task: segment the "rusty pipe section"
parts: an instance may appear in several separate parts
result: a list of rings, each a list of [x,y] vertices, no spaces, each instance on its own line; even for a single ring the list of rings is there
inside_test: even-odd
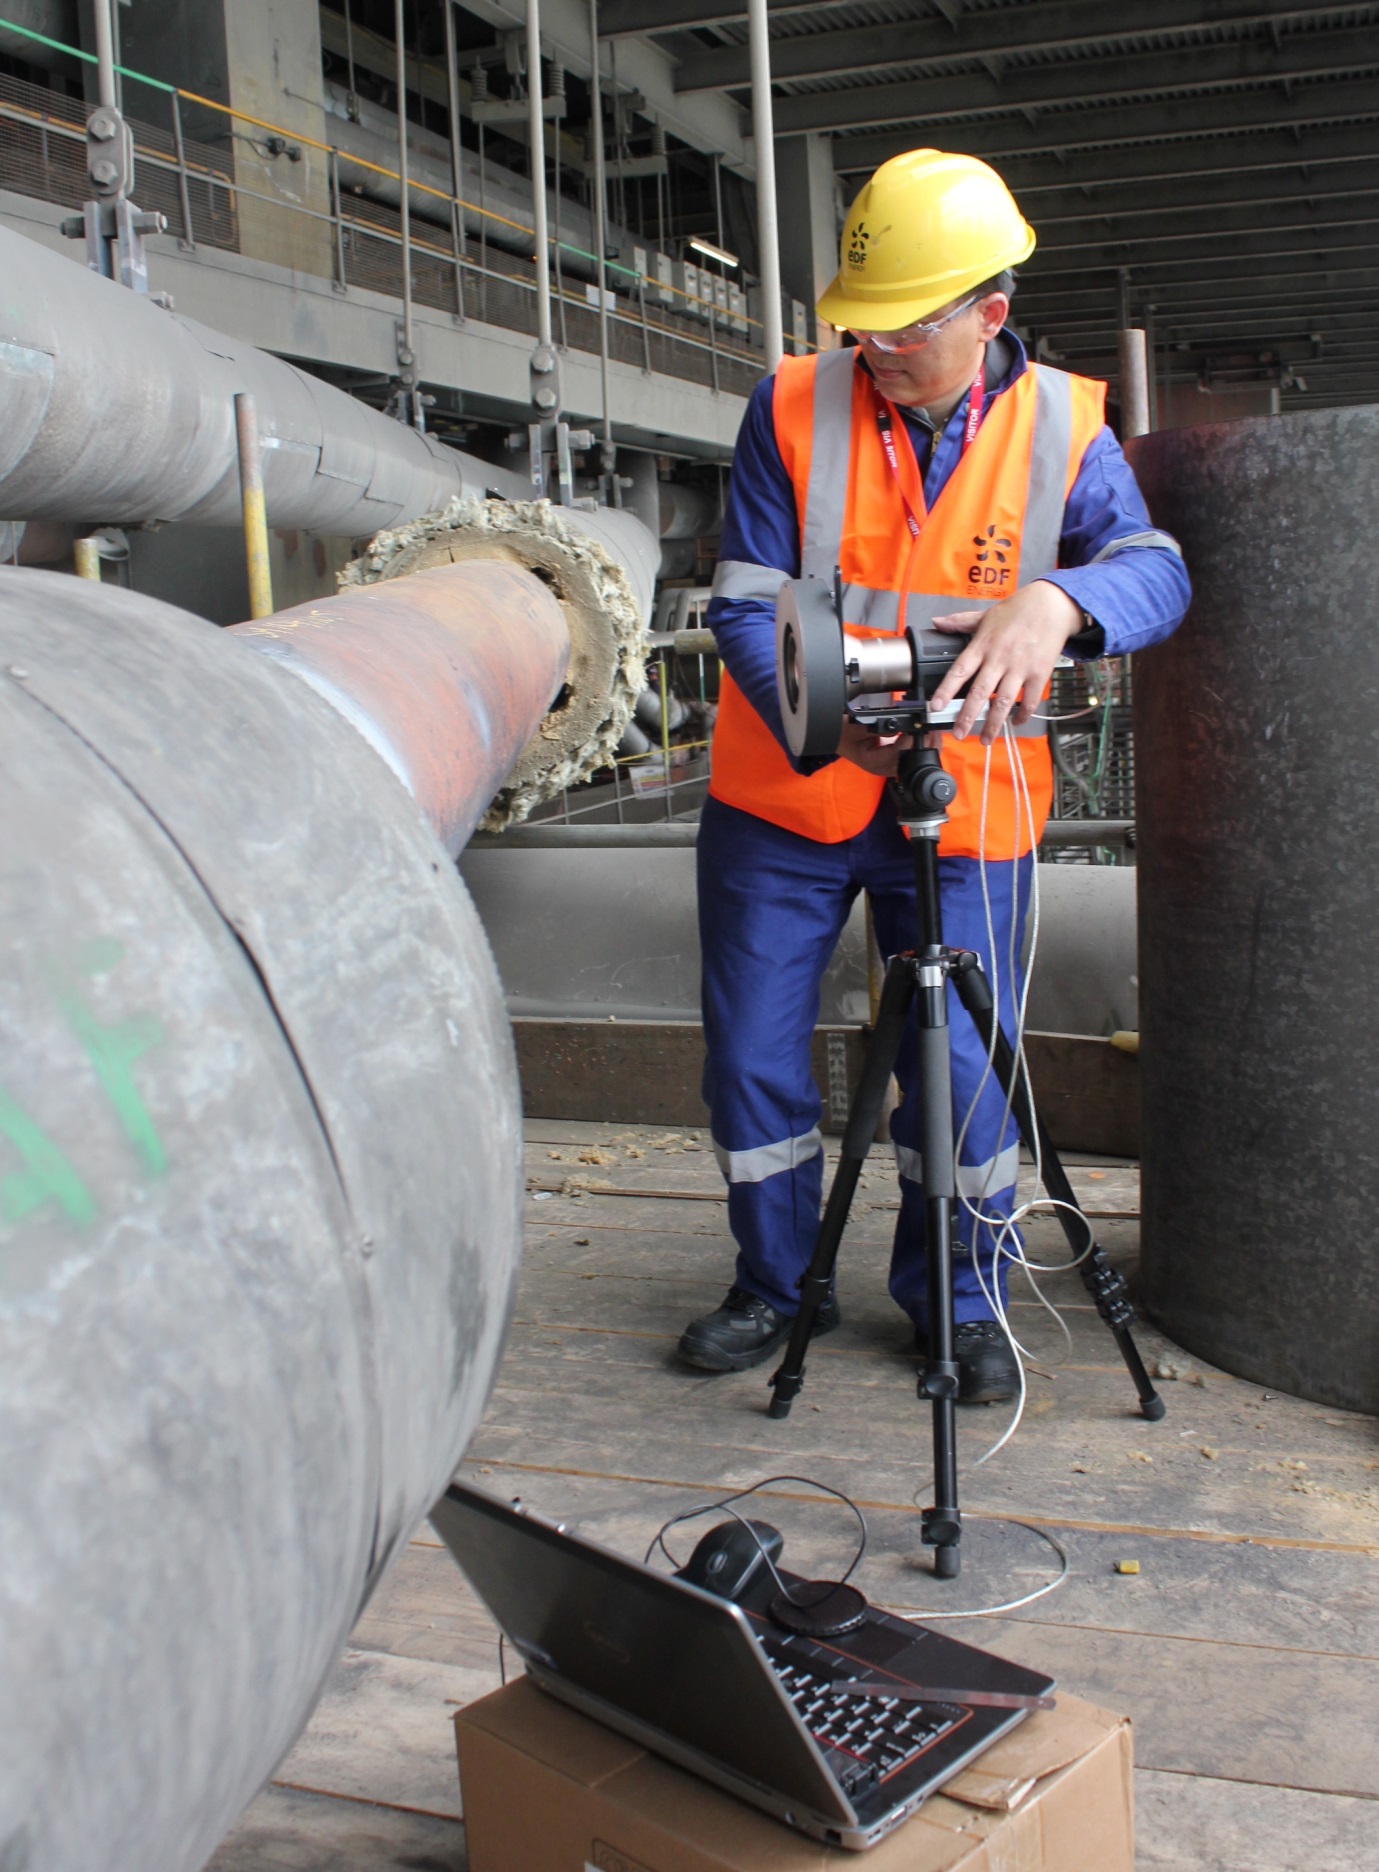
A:
[[[472,559],[345,590],[332,600],[303,604],[227,631],[310,686],[359,731],[405,786],[448,852],[455,857],[559,696],[570,662],[570,633],[562,606],[546,584],[526,568],[505,561]]]

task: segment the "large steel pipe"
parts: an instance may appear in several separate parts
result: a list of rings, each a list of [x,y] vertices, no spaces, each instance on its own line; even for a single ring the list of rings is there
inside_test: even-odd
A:
[[[1133,460],[1156,520],[1180,538],[1196,587],[1191,613],[1175,637],[1136,662],[1136,745],[1144,1155],[1143,1274],[1146,1307],[1174,1338],[1217,1364],[1257,1382],[1343,1407],[1379,1412],[1379,1162],[1370,1045],[1379,1010],[1379,785],[1379,635],[1373,620],[1379,492],[1379,409],[1365,407],[1153,434],[1133,445]]]
[[[264,451],[264,481],[269,525],[358,537],[443,508],[456,495],[521,497],[529,488],[520,477],[447,448],[269,354],[168,311],[6,228],[0,230],[0,518],[139,523],[155,520],[237,525],[241,514],[232,399],[241,391],[255,396]]]
[[[46,1872],[194,1872],[295,1739],[368,1593],[454,1469],[485,1401],[501,1348],[518,1255],[522,1182],[517,1081],[501,991],[479,923],[441,843],[338,703],[203,621],[134,594],[52,574],[0,570],[0,590],[0,1397],[0,1865]],[[516,658],[504,623],[462,664],[431,587],[475,588],[473,566],[412,579],[417,615],[398,612],[402,586],[356,595],[336,627],[334,674],[345,678],[369,660],[364,617],[390,650],[363,691],[401,752],[434,746],[438,720],[492,743],[408,777],[452,825],[485,804],[495,762],[535,727],[561,671],[559,604],[525,571],[531,656]],[[494,661],[528,662],[527,686],[492,681]],[[440,678],[424,704],[426,654]]]

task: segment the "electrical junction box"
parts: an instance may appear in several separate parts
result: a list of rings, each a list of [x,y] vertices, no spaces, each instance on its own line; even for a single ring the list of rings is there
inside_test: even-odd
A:
[[[728,289],[728,302],[732,331],[744,336],[748,331],[748,324],[746,304],[746,296],[741,287],[730,281]]]
[[[599,286],[595,283],[587,283],[585,287],[585,294],[587,302],[596,312],[599,308]],[[611,288],[605,287],[603,294],[604,306],[607,311],[611,313],[617,310],[617,302],[615,294]]]
[[[803,355],[808,349],[808,329],[807,310],[804,304],[797,300],[791,299],[791,327],[797,355]]]
[[[685,297],[678,308],[689,316],[702,319],[708,316],[708,308],[704,301],[705,295],[700,270],[695,264],[683,260],[680,264],[681,277],[678,282]]]
[[[716,309],[716,324],[725,329],[729,323],[728,306],[728,282],[723,276],[714,276],[713,281],[713,296]]]
[[[659,252],[655,256],[655,276],[656,284],[653,295],[660,304],[673,307],[676,297],[674,290],[674,263],[670,256]]]
[[[521,1678],[454,1715],[469,1872],[1133,1872],[1132,1746],[1129,1722],[1075,1698],[1059,1696],[1054,1712],[1036,1711],[924,1803],[915,1815],[865,1853],[846,1852],[803,1835],[568,1708]]]

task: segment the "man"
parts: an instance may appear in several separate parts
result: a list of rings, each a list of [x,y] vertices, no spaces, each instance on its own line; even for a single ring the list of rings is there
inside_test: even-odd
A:
[[[858,196],[843,230],[839,275],[818,304],[821,317],[852,332],[857,347],[783,362],[753,393],[740,433],[709,616],[725,671],[698,856],[707,1100],[738,1253],[734,1284],[720,1307],[687,1327],[679,1354],[701,1370],[742,1370],[768,1359],[786,1339],[818,1224],[822,1177],[819,1101],[808,1061],[822,975],[858,890],[867,890],[884,954],[914,946],[913,863],[885,786],[900,750],[848,722],[832,761],[796,761],[786,749],[774,682],[774,599],[785,577],[841,575],[846,627],[894,632],[903,588],[906,620],[969,636],[933,700],[941,707],[972,681],[941,758],[959,786],[939,851],[945,941],[982,955],[1008,1033],[1016,1027],[1018,957],[1035,850],[1052,797],[1052,766],[1040,704],[1059,654],[1120,655],[1169,635],[1186,609],[1190,588],[1175,541],[1152,527],[1134,478],[1104,420],[1104,385],[1032,364],[1006,323],[1015,268],[1036,243],[999,176],[976,159],[923,149],[885,163]],[[970,1020],[949,991],[955,1131],[961,1132],[954,1308],[962,1401],[999,1401],[1017,1390],[1016,1358],[991,1306],[995,1236],[1012,1210],[1019,1141]],[[924,1216],[912,1029],[896,1067],[903,1098],[891,1124],[903,1192],[889,1285],[926,1350]],[[833,1300],[820,1309],[817,1332],[839,1324]]]

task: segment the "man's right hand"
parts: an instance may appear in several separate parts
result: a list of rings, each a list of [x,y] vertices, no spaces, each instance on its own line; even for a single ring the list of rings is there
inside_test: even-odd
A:
[[[837,752],[839,756],[871,774],[883,777],[893,777],[897,771],[899,754],[913,746],[913,736],[903,735],[883,740],[849,719],[845,719],[842,734]]]

